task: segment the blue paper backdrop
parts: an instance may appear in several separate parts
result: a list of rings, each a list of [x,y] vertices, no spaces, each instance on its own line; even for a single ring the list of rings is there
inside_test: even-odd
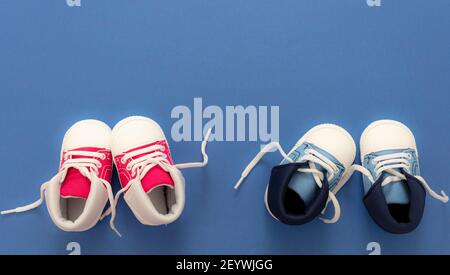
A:
[[[280,142],[289,149],[304,132],[318,123],[331,122],[345,127],[357,141],[364,127],[377,118],[391,118],[404,122],[415,132],[421,156],[422,173],[436,190],[450,190],[448,166],[450,123],[450,2],[446,0],[425,1],[411,0],[382,1],[381,7],[369,7],[364,0],[279,1],[257,0],[234,1],[224,0],[121,1],[111,0],[81,0],[81,7],[69,7],[64,0],[52,1],[5,0],[0,2],[0,134],[1,176],[0,208],[5,210],[37,199],[39,185],[54,175],[58,164],[60,145],[65,131],[76,121],[87,118],[101,119],[112,126],[125,116],[139,114],[151,117],[160,123],[168,135],[175,120],[170,117],[171,109],[179,104],[193,107],[193,97],[202,97],[204,106],[251,105],[280,105]],[[117,223],[125,237],[119,238],[111,231],[107,222],[101,222],[92,230],[82,233],[68,233],[58,230],[51,222],[44,206],[34,211],[0,218],[0,253],[67,254],[66,244],[72,241],[80,243],[83,254],[101,253],[112,254],[138,253],[145,254],[367,254],[366,244],[373,241],[378,242],[383,253],[433,254],[450,253],[450,208],[428,197],[423,222],[414,233],[400,236],[388,234],[375,225],[362,204],[362,186],[360,176],[354,176],[338,196],[344,213],[339,224],[326,225],[318,221],[299,227],[291,227],[276,222],[266,212],[263,202],[264,188],[272,166],[280,161],[279,155],[270,155],[256,168],[238,193],[231,188],[247,163],[259,149],[259,142],[213,142],[209,144],[210,165],[205,169],[185,171],[187,203],[184,213],[177,222],[166,227],[145,227],[138,222],[123,201],[119,204]],[[199,159],[199,142],[172,142],[169,137],[175,161],[184,162]],[[116,177],[113,184],[117,191],[118,183]]]

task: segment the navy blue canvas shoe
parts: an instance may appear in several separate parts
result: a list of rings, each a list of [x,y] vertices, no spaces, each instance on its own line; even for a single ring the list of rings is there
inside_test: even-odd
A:
[[[350,170],[348,176],[356,170],[363,174],[364,196],[363,201],[370,215],[376,223],[386,231],[397,234],[412,232],[419,224],[423,215],[425,203],[425,196],[427,192],[434,198],[444,203],[448,202],[448,196],[441,190],[441,195],[434,192],[420,175],[418,153],[414,136],[408,127],[399,122],[391,120],[381,120],[373,123],[366,128],[361,137],[360,145],[362,166],[354,165]]]
[[[335,209],[334,217],[330,219],[320,218],[326,223],[336,223],[340,217],[340,207],[335,195],[345,184],[344,175],[353,163],[356,153],[356,147],[352,137],[346,130],[338,126],[330,124],[322,124],[311,129],[298,141],[287,155],[278,142],[274,142],[266,145],[247,166],[235,187],[236,190],[251,171],[266,153],[278,150],[283,156],[282,162],[278,165],[273,167],[265,195],[265,202],[268,212],[276,219],[286,224],[293,225],[301,225],[309,222],[325,211],[328,202],[331,201]]]

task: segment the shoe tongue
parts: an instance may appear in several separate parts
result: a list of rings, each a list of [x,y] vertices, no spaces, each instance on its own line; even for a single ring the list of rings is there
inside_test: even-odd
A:
[[[386,199],[387,204],[409,204],[410,201],[409,196],[409,189],[408,189],[406,181],[396,181],[388,184],[382,187],[383,192]],[[383,181],[386,177],[393,176],[388,173],[383,172],[382,179]],[[401,172],[400,169],[393,169],[399,172]]]
[[[157,165],[148,171],[146,175],[141,179],[141,183],[143,188],[146,193],[149,193],[154,189],[160,186],[166,186],[172,189],[174,188],[174,183],[172,178],[170,174],[162,169],[159,165]]]
[[[301,199],[302,199],[306,206],[309,206],[313,202],[319,191],[319,188],[313,176],[313,174],[309,173],[300,172],[296,172],[291,179],[290,183],[288,184],[288,188],[292,190],[299,195]],[[316,169],[322,172],[326,175],[325,169],[317,164]],[[304,168],[310,168],[306,162]]]
[[[61,197],[66,198],[78,198],[87,199],[90,191],[90,180],[86,177],[82,175],[78,169],[73,168],[69,168],[66,175],[61,187],[60,192]]]

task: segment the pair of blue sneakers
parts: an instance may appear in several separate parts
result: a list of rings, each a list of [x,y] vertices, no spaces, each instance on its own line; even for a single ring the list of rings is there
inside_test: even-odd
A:
[[[419,225],[423,215],[425,203],[425,196],[427,192],[434,198],[444,203],[450,200],[442,190],[440,195],[432,190],[420,173],[417,147],[414,136],[409,128],[400,122],[389,120],[381,120],[372,123],[364,131],[360,139],[361,165],[353,165],[356,154],[356,145],[350,134],[344,128],[331,124],[324,124],[314,127],[305,134],[287,154],[277,142],[268,143],[247,166],[235,187],[237,189],[255,166],[266,153],[278,150],[283,157],[282,163],[273,167],[265,195],[266,208],[273,217],[283,223],[291,225],[299,225],[307,223],[324,213],[330,201],[335,209],[333,218],[319,218],[326,223],[334,223],[339,220],[341,211],[336,195],[356,170],[363,174],[364,197],[363,201],[371,217],[380,227],[389,232],[399,234],[411,232]]]

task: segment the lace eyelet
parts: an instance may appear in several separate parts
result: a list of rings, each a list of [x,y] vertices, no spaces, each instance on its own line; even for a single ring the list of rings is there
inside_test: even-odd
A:
[[[412,154],[410,153],[408,153],[407,156],[408,159],[412,159]]]
[[[130,171],[131,169],[130,165],[129,167],[128,165],[126,168],[127,171]]]
[[[127,161],[123,158],[120,159],[122,160],[120,160],[122,164],[125,164],[126,162]]]
[[[100,159],[105,160],[106,158],[106,154],[102,153],[100,157]]]

